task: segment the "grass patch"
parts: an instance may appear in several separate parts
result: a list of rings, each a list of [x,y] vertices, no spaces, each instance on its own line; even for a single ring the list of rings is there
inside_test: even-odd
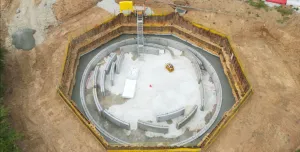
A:
[[[15,142],[21,138],[21,135],[14,130],[11,126],[10,121],[9,123],[8,116],[9,116],[7,108],[3,105],[3,96],[4,90],[3,83],[4,63],[4,55],[6,51],[6,50],[0,47],[0,152],[18,152],[19,150]]]
[[[294,152],[300,152],[300,149],[299,149]]]
[[[291,18],[284,16],[286,17],[284,17],[281,19],[277,20],[277,22],[282,24]]]
[[[274,8],[277,10],[280,14],[281,12],[282,17],[283,16],[291,15],[293,12],[294,11],[293,8],[289,7],[288,7],[279,6]]]
[[[262,9],[262,8],[266,10],[267,11],[268,10],[268,6],[263,2],[265,1],[260,0],[256,1],[250,0],[246,1],[248,2],[248,4],[258,9]]]

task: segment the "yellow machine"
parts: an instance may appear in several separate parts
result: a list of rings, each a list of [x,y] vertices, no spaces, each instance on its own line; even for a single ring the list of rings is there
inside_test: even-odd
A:
[[[173,72],[174,71],[174,67],[171,63],[167,63],[165,67],[169,72]]]
[[[133,6],[133,2],[131,1],[121,1],[120,3],[119,1],[120,11],[121,12],[129,10],[132,11],[134,10]]]

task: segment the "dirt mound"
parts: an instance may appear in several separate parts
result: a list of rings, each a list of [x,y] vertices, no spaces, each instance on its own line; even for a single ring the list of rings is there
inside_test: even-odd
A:
[[[99,0],[56,0],[56,2],[53,6],[53,8],[55,15],[57,19],[57,20],[62,21],[68,19],[73,16],[78,14],[96,5],[98,1]]]

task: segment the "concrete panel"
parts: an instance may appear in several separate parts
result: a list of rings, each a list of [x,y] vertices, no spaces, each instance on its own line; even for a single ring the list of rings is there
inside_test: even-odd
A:
[[[99,66],[97,65],[94,70],[94,84],[93,93],[94,101],[99,112],[101,112],[103,109],[100,104],[99,99],[97,93],[97,81],[96,81],[98,76],[99,68]]]
[[[118,118],[117,118],[111,114],[106,110],[103,110],[102,114],[104,118],[105,118],[112,123],[124,129],[130,130],[130,125],[129,123],[122,120]]]
[[[158,49],[154,47],[144,46],[145,53],[148,54],[159,55],[159,49]]]
[[[118,58],[116,62],[116,73],[119,74],[120,74],[120,70],[121,70],[122,63],[124,59],[125,52],[121,52],[121,53]]]
[[[182,115],[184,115],[185,109],[183,106],[182,108],[180,108],[176,110],[166,113],[158,115],[156,117],[157,122],[160,122],[170,120],[178,117]]]
[[[115,85],[114,84],[114,78],[116,66],[116,64],[114,61],[111,66],[110,73],[110,78],[111,86]]]
[[[145,43],[145,47],[146,46],[162,49],[165,49],[167,47],[165,46],[153,43]]]
[[[111,68],[112,63],[116,61],[117,57],[117,54],[116,53],[112,53],[111,52],[110,57],[107,62],[106,64],[105,71],[106,75],[107,73],[108,75]]]
[[[201,101],[200,110],[203,111],[204,111],[205,107],[204,94],[204,89],[203,84],[202,82],[199,86],[200,93],[201,99],[200,103]]]
[[[155,124],[152,123],[139,120],[138,121],[138,128],[142,130],[154,132],[161,133],[168,133],[169,128],[167,126],[163,126]]]
[[[130,52],[137,52],[137,45],[135,44],[129,44],[131,45],[127,45],[120,47],[121,52],[127,53]]]
[[[102,73],[101,71],[100,85],[100,90],[103,97],[105,96],[105,79],[106,75],[104,71]]]
[[[195,104],[192,109],[183,119],[178,122],[177,121],[176,128],[179,129],[189,122],[195,114],[198,108],[197,104],[196,106]]]

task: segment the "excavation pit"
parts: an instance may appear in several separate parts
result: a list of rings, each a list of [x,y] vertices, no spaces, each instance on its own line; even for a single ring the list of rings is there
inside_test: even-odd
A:
[[[175,148],[179,147],[202,148],[208,145],[220,130],[228,121],[251,92],[251,88],[243,73],[227,38],[200,26],[196,26],[174,13],[167,16],[146,17],[145,22],[145,49],[143,53],[137,52],[137,44],[133,14],[126,17],[121,15],[72,39],[67,50],[61,86],[59,88],[59,93],[81,119],[97,137],[107,149],[133,149],[142,147],[147,148]],[[166,63],[171,63],[174,67],[174,72],[169,72],[166,68]],[[184,27],[189,27],[193,33],[186,33]],[[178,23],[184,26],[178,27]]]
[[[135,35],[123,35],[109,42],[105,45],[90,52],[80,57],[79,65],[77,70],[75,87],[72,94],[72,100],[75,101],[81,112],[85,114],[89,120],[97,124],[99,131],[104,130],[111,135],[106,137],[110,144],[136,144],[150,146],[155,146],[162,145],[169,146],[174,145],[179,146],[186,145],[197,146],[194,144],[201,140],[201,136],[214,127],[220,120],[224,112],[230,109],[234,103],[234,99],[228,82],[224,73],[220,62],[217,57],[172,36],[160,36],[149,35],[145,36],[146,46],[152,44],[151,48],[146,47],[145,50],[155,50],[165,49],[165,54],[150,53],[140,54],[143,58],[142,61],[137,58]],[[120,74],[115,74],[115,81],[113,87],[110,82],[109,74],[106,75],[105,85],[106,95],[102,96],[99,85],[97,85],[97,95],[102,109],[106,109],[114,116],[126,122],[130,123],[130,130],[118,126],[103,117],[97,107],[93,97],[94,81],[93,76],[96,64],[100,64],[100,73],[104,72],[105,67],[110,58],[109,54],[116,53],[120,57],[121,52],[126,52],[122,64]],[[136,90],[134,98],[130,99],[121,98],[126,79],[131,67],[138,67],[139,73],[137,80]],[[167,134],[159,133],[151,131],[145,131],[138,129],[137,120],[148,121],[158,125],[168,126],[169,130]],[[171,112],[183,107],[185,108],[185,115],[174,118],[169,125],[167,121],[159,122],[156,121],[156,115]],[[194,105],[198,106],[196,113],[183,128],[176,129],[176,123],[183,119],[192,109]],[[199,59],[203,65],[201,70],[202,79],[199,85],[193,61],[191,55]],[[170,73],[165,69],[165,63],[172,62],[175,68],[174,72]],[[204,110],[199,109],[204,101]],[[100,83],[100,77],[98,77],[96,82]],[[192,52],[196,50],[196,54]],[[82,93],[79,92],[82,88]],[[104,138],[106,133],[103,133]]]

